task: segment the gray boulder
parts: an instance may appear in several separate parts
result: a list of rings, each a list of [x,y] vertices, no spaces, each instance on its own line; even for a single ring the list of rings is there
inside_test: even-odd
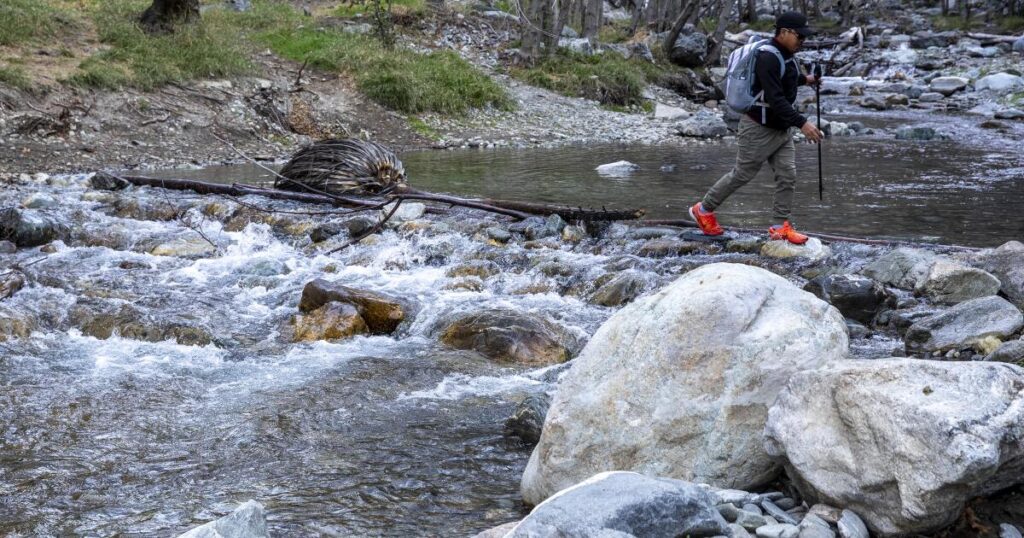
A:
[[[1024,54],[1024,36],[1014,41],[1012,47],[1012,51],[1017,53]]]
[[[563,328],[540,315],[499,308],[492,308],[460,315],[436,331],[441,342],[456,349],[473,350],[496,361],[535,365],[554,364],[567,361],[578,351],[579,343],[576,338]]]
[[[1016,241],[1011,241],[995,249],[983,251],[972,258],[971,264],[994,275],[1001,282],[1000,291],[1019,308],[1024,309],[1024,244]]]
[[[861,270],[862,274],[883,284],[894,286],[902,289],[911,290],[915,287],[917,281],[925,276],[928,270],[937,257],[934,253],[926,250],[900,247],[884,254],[867,265]]]
[[[684,137],[707,138],[719,138],[728,135],[728,127],[723,119],[716,114],[701,111],[697,114],[682,121],[677,126],[677,134]]]
[[[931,265],[927,273],[915,284],[915,294],[926,296],[937,302],[949,304],[954,304],[977,298],[995,295],[1000,290],[1001,284],[998,278],[983,270],[967,266],[945,259],[940,259]]]
[[[948,77],[938,77],[932,80],[930,84],[930,89],[932,92],[936,92],[948,97],[954,93],[965,89],[969,83],[968,79],[961,77],[950,76]]]
[[[602,285],[589,297],[588,301],[594,304],[611,307],[620,306],[632,301],[641,294],[647,287],[649,280],[642,272],[635,270],[626,270],[616,275]]]
[[[574,52],[590,56],[594,53],[594,49],[589,39],[583,38],[561,37],[558,42],[558,47],[570,50]]]
[[[771,272],[747,265],[716,263],[695,269],[658,291],[624,307],[599,328],[557,388],[539,444],[531,456],[522,480],[522,493],[527,504],[537,504],[558,491],[604,470],[626,470],[710,483],[720,487],[747,489],[771,480],[779,470],[764,452],[759,439],[767,409],[786,379],[795,372],[844,358],[849,344],[842,316],[832,307]]]
[[[1024,119],[1024,111],[1014,108],[1003,108],[996,111],[994,115],[995,119],[1000,119],[1019,120]]]
[[[860,100],[860,106],[870,109],[882,111],[887,110],[889,106],[888,102],[880,97],[873,95],[869,95]]]
[[[770,411],[765,429],[765,450],[782,461],[805,500],[847,507],[861,516],[870,529],[882,537],[934,532],[955,521],[967,501],[1024,482],[1024,408],[1021,404],[1024,369],[1013,365],[979,362],[949,362],[894,358],[888,359],[843,361],[793,376]]]
[[[925,103],[932,103],[941,101],[946,97],[942,94],[937,92],[924,92],[918,98],[920,102]]]
[[[241,505],[231,514],[181,534],[178,538],[269,538],[263,506],[254,500],[249,500]]]
[[[728,525],[715,508],[716,499],[713,494],[694,484],[670,478],[657,478],[630,472],[607,472],[599,474],[555,494],[539,505],[508,534],[506,538],[551,538],[626,537],[674,538],[679,536],[708,537],[729,534]]]
[[[70,231],[68,227],[51,216],[39,211],[30,209],[20,209],[12,207],[0,210],[0,240],[7,240],[20,247],[31,247],[43,245],[55,240],[68,238]]]
[[[829,275],[813,279],[803,288],[835,306],[844,316],[862,323],[871,323],[875,316],[892,296],[879,284],[870,278],[858,275]]]
[[[1024,366],[1024,340],[1019,339],[1001,343],[998,348],[985,358],[986,361],[991,361],[1013,363]]]
[[[927,353],[966,349],[979,346],[986,338],[993,337],[1004,340],[1024,326],[1024,316],[1015,306],[998,296],[989,296],[960,303],[947,310],[920,320],[911,325],[905,336],[906,352],[911,353]]]
[[[945,32],[937,33],[925,30],[914,32],[910,39],[910,46],[915,49],[926,49],[932,47],[936,47],[943,48],[956,41],[958,35],[954,32]]]
[[[708,39],[706,35],[695,30],[691,26],[687,26],[680,34],[675,43],[669,55],[670,62],[683,67],[692,68],[703,67],[705,63],[708,46]]]
[[[898,140],[928,141],[944,137],[934,129],[930,127],[910,126],[904,126],[897,129],[895,137]]]
[[[998,95],[1002,95],[1019,91],[1024,90],[1024,79],[1020,76],[1004,72],[993,74],[979,79],[975,85],[975,89],[979,91],[985,90],[990,91]]]
[[[539,441],[544,421],[550,405],[550,398],[545,395],[538,396],[528,396],[518,404],[512,416],[505,421],[505,435],[520,438],[523,442],[534,445]]]
[[[249,11],[251,8],[251,0],[226,0],[226,2],[233,10],[241,12]]]

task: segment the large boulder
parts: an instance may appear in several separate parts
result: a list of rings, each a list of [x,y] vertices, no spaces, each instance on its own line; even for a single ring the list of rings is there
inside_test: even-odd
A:
[[[392,334],[406,317],[408,309],[400,300],[382,294],[353,288],[322,279],[317,279],[304,286],[298,309],[305,314],[311,312],[330,302],[346,303],[355,306],[370,332],[374,334]]]
[[[743,489],[754,487],[775,478],[778,468],[764,451],[759,439],[768,407],[791,374],[845,357],[849,343],[843,319],[837,310],[778,276],[758,267],[722,263],[705,265],[686,274],[659,291],[625,306],[599,328],[558,386],[539,443],[531,457],[522,480],[522,493],[527,504],[538,504],[552,494],[597,473],[610,470],[628,470]]]
[[[998,278],[1001,284],[1000,291],[1019,308],[1024,309],[1024,244],[1016,241],[1012,241],[992,250],[983,251],[970,260],[973,265],[991,273]]]
[[[20,209],[11,207],[0,210],[0,240],[7,240],[20,247],[31,247],[43,245],[55,240],[68,238],[69,228],[52,217],[40,211],[29,209]]]
[[[998,278],[983,270],[963,265],[950,260],[940,259],[931,265],[927,273],[915,285],[915,293],[928,297],[937,302],[949,304],[954,304],[977,298],[994,295],[1000,290],[1001,284]]]
[[[861,270],[862,274],[881,283],[908,290],[913,289],[918,281],[925,276],[937,257],[934,253],[926,250],[900,247],[888,252],[868,264]]]
[[[870,323],[881,309],[891,300],[892,295],[883,287],[872,279],[859,275],[835,274],[814,278],[803,288],[833,305],[846,317],[865,324]]]
[[[675,479],[650,477],[631,472],[604,472],[557,493],[539,505],[508,534],[507,538],[616,537],[673,538],[681,536],[706,537],[730,534],[727,523],[715,507],[717,500],[715,495],[694,484]]]
[[[986,76],[977,81],[975,87],[977,91],[987,90],[999,95],[1016,92],[1024,90],[1024,79],[1020,76],[1004,72],[998,73]]]
[[[495,308],[463,314],[439,330],[440,341],[453,348],[477,351],[491,359],[503,362],[536,365],[555,364],[567,361],[579,350],[577,340],[564,329],[541,316],[535,314]]]
[[[765,429],[765,448],[781,461],[808,503],[822,502],[855,510],[875,533],[886,536],[934,532],[953,522],[961,513],[967,500],[1024,482],[1024,369],[1013,365],[975,362],[948,362],[893,358],[889,359],[844,361],[793,376],[771,409]]]
[[[1018,331],[1024,324],[1024,316],[1015,306],[998,296],[990,296],[962,302],[947,310],[920,320],[911,325],[905,336],[905,345],[907,353],[927,353],[976,348],[991,336],[1003,341]]]
[[[263,505],[253,500],[249,500],[241,505],[229,515],[195,528],[179,536],[178,538],[269,538]]]
[[[684,67],[690,68],[703,67],[705,63],[708,46],[708,39],[706,35],[697,31],[688,25],[680,34],[676,40],[669,56],[670,61],[675,64]]]

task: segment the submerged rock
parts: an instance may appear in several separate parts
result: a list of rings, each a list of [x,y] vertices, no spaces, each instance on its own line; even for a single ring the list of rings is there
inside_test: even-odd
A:
[[[347,303],[355,307],[372,334],[392,334],[406,318],[407,307],[398,300],[379,293],[360,290],[322,279],[317,279],[304,286],[298,309],[304,313],[309,313],[331,302]]]
[[[600,165],[595,169],[599,174],[613,176],[619,176],[631,174],[631,173],[640,169],[640,166],[628,161],[623,160],[619,161]]]
[[[535,365],[560,363],[569,360],[577,350],[578,343],[566,330],[542,317],[532,314],[503,309],[490,309],[462,315],[449,323],[439,331],[440,341],[454,348],[477,351],[493,360]]]
[[[712,483],[722,487],[750,487],[772,480],[778,469],[761,447],[760,437],[767,409],[791,373],[843,358],[849,345],[842,316],[832,307],[769,271],[744,265],[718,263],[697,268],[658,291],[624,307],[601,326],[560,383],[546,420],[541,440],[530,459],[521,484],[525,502],[535,505],[554,493],[599,472],[618,469]]]
[[[681,536],[706,537],[730,534],[727,523],[716,510],[714,495],[694,484],[680,480],[654,477],[631,472],[608,472],[599,474],[557,493],[539,505],[508,534],[508,538],[558,537],[628,537],[673,538]]]
[[[975,347],[987,337],[995,337],[1004,340],[1024,327],[1024,316],[1019,309],[1001,297],[990,296],[959,303],[946,311],[927,317],[916,322],[909,328],[905,336],[906,352],[911,353],[927,353],[966,349]]]
[[[301,342],[342,339],[369,332],[365,321],[359,314],[355,306],[346,303],[330,302],[306,314],[299,314],[293,317],[292,322],[294,329],[294,342]]]
[[[1020,469],[1024,466],[1024,369],[1010,365],[975,362],[950,362],[896,359],[842,361],[792,376],[770,411],[765,429],[765,448],[782,462],[805,499],[854,509],[873,531],[884,537],[937,531],[956,520],[967,501],[1024,482]]]
[[[862,323],[871,323],[875,316],[892,297],[881,285],[869,278],[857,275],[830,275],[813,279],[803,288],[835,306],[844,316]]]
[[[72,326],[77,328],[84,334],[99,339],[106,339],[116,336],[128,339],[150,342],[158,342],[172,340],[181,345],[205,346],[213,342],[213,336],[204,328],[196,325],[193,320],[176,318],[166,319],[156,319],[130,304],[98,303],[91,301],[81,300],[69,311],[68,320]]]
[[[177,257],[191,259],[203,258],[215,255],[218,252],[216,246],[202,238],[191,238],[187,239],[176,239],[161,244],[150,250],[150,254],[157,256],[162,256]]]
[[[634,270],[626,270],[616,275],[599,287],[588,299],[590,303],[609,307],[620,306],[632,301],[645,291],[648,281],[642,272]]]
[[[506,420],[504,432],[506,436],[512,436],[520,438],[524,443],[535,445],[540,439],[544,421],[550,405],[550,398],[545,395],[527,397],[518,404],[512,416]]]
[[[31,209],[12,208],[0,209],[0,240],[7,240],[20,247],[31,247],[44,245],[54,240],[65,239],[69,236],[69,228],[55,218],[40,211]]]
[[[25,275],[18,271],[11,270],[0,273],[0,300],[8,298],[12,296],[25,286]]]
[[[179,536],[178,538],[270,538],[267,528],[263,505],[253,500],[249,500],[241,505],[231,514],[191,530]]]
[[[895,137],[898,140],[928,141],[943,137],[935,129],[930,127],[908,126],[898,128]]]

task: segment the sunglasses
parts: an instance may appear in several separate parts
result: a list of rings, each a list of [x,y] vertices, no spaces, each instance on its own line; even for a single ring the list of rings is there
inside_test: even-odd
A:
[[[797,32],[796,30],[790,29],[785,29],[788,31],[793,34],[797,36],[798,41],[802,42],[806,40],[807,36],[802,35]]]

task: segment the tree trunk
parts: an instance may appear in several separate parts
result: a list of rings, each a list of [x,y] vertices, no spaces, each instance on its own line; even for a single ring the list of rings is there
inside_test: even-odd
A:
[[[200,16],[200,0],[153,0],[152,5],[144,11],[139,20],[140,25],[144,31],[151,34],[170,33],[174,31],[176,25],[183,24],[199,20]]]
[[[744,21],[749,23],[753,23],[757,21],[758,17],[756,6],[756,0],[747,0],[746,4],[746,8]]]
[[[603,0],[585,0],[584,11],[583,38],[596,38],[602,25],[603,19]]]
[[[688,0],[674,22],[673,26],[666,37],[663,43],[663,49],[666,55],[670,57],[675,43],[686,24],[691,17],[697,10],[701,0]]]
[[[549,0],[530,0],[526,9],[520,14],[522,31],[522,37],[519,56],[521,62],[530,66],[540,58],[540,51],[544,36],[542,29],[545,25],[545,8]]]
[[[722,0],[722,5],[718,14],[718,18],[716,28],[712,37],[713,44],[708,54],[706,61],[707,66],[719,65],[726,27],[734,4],[734,0]],[[738,5],[740,1],[736,0],[737,9],[740,9]]]

